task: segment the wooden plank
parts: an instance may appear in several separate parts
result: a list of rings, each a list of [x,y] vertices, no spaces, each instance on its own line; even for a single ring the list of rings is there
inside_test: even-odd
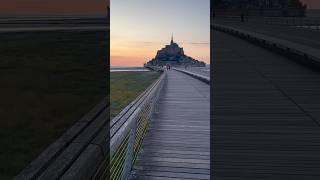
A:
[[[204,179],[209,179],[210,158],[210,128],[209,124],[210,108],[210,89],[209,85],[201,81],[183,73],[175,71],[168,71],[167,81],[160,99],[159,106],[159,112],[154,115],[154,119],[152,120],[142,145],[142,149],[137,159],[136,164],[132,173],[132,179]]]
[[[273,36],[269,36],[264,33],[258,33],[253,31],[249,31],[233,27],[234,26],[228,26],[220,24],[215,24],[215,22],[212,26],[214,29],[230,33],[231,34],[242,38],[260,45],[280,54],[284,55],[292,60],[293,60],[314,69],[319,70],[320,64],[320,54],[318,48],[314,48],[303,43],[297,43],[290,40],[287,40]]]
[[[221,32],[213,31],[213,52],[215,56],[215,63],[212,67],[213,71],[213,100],[211,105],[213,114],[212,119],[212,141],[211,145],[212,151],[211,157],[214,175],[218,179],[317,179],[320,175],[319,169],[320,165],[320,128],[319,124],[320,120],[316,109],[320,102],[320,80],[320,74],[290,60],[242,40]]]
[[[60,176],[73,162],[79,156],[81,152],[88,144],[97,134],[99,130],[103,128],[102,124],[106,124],[107,123],[106,119],[108,111],[106,109],[107,103],[106,98],[104,98],[69,129],[58,139],[53,143],[45,150],[13,179],[33,179],[42,177],[45,179],[53,179]]]
[[[87,180],[92,178],[92,176],[96,171],[96,170],[105,156],[102,152],[100,147],[95,145],[89,145],[85,150],[72,165],[63,175],[60,179],[65,180],[72,180],[70,179],[79,180]]]

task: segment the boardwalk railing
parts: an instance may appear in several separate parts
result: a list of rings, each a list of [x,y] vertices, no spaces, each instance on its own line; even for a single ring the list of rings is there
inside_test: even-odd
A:
[[[179,68],[174,68],[175,70],[186,74],[191,76],[195,78],[200,80],[201,81],[206,82],[204,83],[210,84],[210,77],[205,76],[198,73],[193,72]]]
[[[153,71],[163,72],[164,71],[164,67],[159,66],[155,66],[145,65],[144,67]]]
[[[56,179],[66,179],[70,180],[91,179],[96,172],[99,166],[103,161],[107,155],[108,144],[107,143],[107,131],[108,127],[109,107],[107,98],[105,98],[77,122],[60,137],[47,148],[13,179],[18,180],[24,180],[43,179],[47,180]]]
[[[140,149],[141,144],[150,121],[152,120],[152,115],[157,109],[157,102],[159,98],[165,79],[166,75],[165,71],[158,79],[158,80],[151,85],[135,100],[124,109],[120,114],[113,118],[110,124],[111,131],[110,132],[110,167],[105,169],[103,176],[107,177],[108,174],[110,180],[115,180],[128,179],[133,165]],[[107,171],[110,169],[110,172]]]
[[[211,24],[211,28],[215,29],[215,30],[224,32],[246,40],[260,46],[285,56],[292,60],[316,70],[320,70],[320,55],[318,49],[313,48],[308,46],[272,37],[262,34],[247,31],[219,24]]]

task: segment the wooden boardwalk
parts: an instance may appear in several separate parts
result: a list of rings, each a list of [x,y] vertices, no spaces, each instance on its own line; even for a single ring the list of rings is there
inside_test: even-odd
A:
[[[207,84],[188,75],[172,70],[168,72],[166,83],[160,99],[158,112],[151,123],[143,143],[141,151],[138,157],[132,172],[132,179],[160,180],[181,179],[210,179],[210,86]]]
[[[319,111],[320,103],[320,74],[278,55],[230,35],[212,30],[214,59],[213,72],[213,104],[211,104],[213,109],[212,144],[212,156],[214,177],[219,180],[230,179],[234,180],[241,179],[249,180],[254,179],[265,180],[302,179],[315,180],[320,178],[320,115]]]
[[[238,22],[240,21],[235,22],[235,21],[230,22],[222,20],[217,19],[213,22],[215,23],[233,27],[239,29],[253,33],[257,33],[261,34],[293,43],[296,43],[302,45],[308,46],[311,48],[315,48],[319,49],[320,47],[320,35],[319,30],[315,30],[304,28],[298,28],[293,26],[285,25],[273,25],[254,22],[249,21],[244,23]]]

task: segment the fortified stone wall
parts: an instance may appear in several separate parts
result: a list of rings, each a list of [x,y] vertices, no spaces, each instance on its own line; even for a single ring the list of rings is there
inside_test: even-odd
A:
[[[216,17],[223,16],[239,16],[242,14],[246,15],[247,16],[256,16],[275,17],[305,17],[306,13],[307,12],[303,9],[296,9],[293,8],[289,9],[248,9],[244,10],[236,9],[216,9],[214,10],[214,14]]]
[[[176,43],[172,41],[174,40],[172,39],[170,44],[165,46],[165,47],[160,50],[157,51],[157,54],[154,59],[150,60],[146,65],[147,66],[162,66],[167,64],[176,65],[196,66],[201,67],[205,66],[205,63],[194,59],[184,54],[184,51],[182,47],[178,47],[180,46]]]
[[[249,16],[258,16],[281,17],[304,17],[306,14],[306,5],[298,0],[231,0],[221,0],[215,7],[213,11],[214,16],[239,15],[243,14]]]

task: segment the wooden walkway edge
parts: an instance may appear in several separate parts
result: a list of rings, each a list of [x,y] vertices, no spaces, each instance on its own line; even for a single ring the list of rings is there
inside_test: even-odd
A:
[[[154,117],[151,123],[143,143],[142,148],[134,166],[131,179],[137,179],[141,180],[146,179],[150,180],[157,179],[210,179],[210,86],[203,82],[183,73],[172,70],[167,72],[168,73],[163,93],[160,98],[158,112]]]
[[[98,167],[108,155],[106,143],[107,145],[108,134],[107,132],[109,128],[107,119],[105,118],[109,116],[109,105],[106,97],[99,103],[93,109],[86,114],[69,129],[59,138],[51,144],[36,158],[17,175],[13,180],[38,179],[43,179],[47,180],[56,179],[89,179],[93,177],[96,172]]]
[[[235,180],[256,180],[281,180],[285,179],[296,180],[306,179],[311,180],[317,180],[320,176],[320,140],[320,131],[319,127],[320,117],[319,109],[320,105],[320,74],[277,54],[236,37],[223,32],[212,30],[214,37],[212,43],[214,58],[212,96],[213,100],[211,105],[213,113],[211,131],[212,147],[212,163],[214,178],[224,180],[230,179]]]
[[[259,46],[261,46],[272,51],[285,56],[291,60],[295,61],[303,65],[309,66],[313,69],[320,70],[320,54],[318,49],[313,47],[294,42],[290,41],[269,36],[264,34],[253,32],[248,31],[233,27],[214,23],[210,26],[215,30],[224,32],[241,38],[251,42]]]

